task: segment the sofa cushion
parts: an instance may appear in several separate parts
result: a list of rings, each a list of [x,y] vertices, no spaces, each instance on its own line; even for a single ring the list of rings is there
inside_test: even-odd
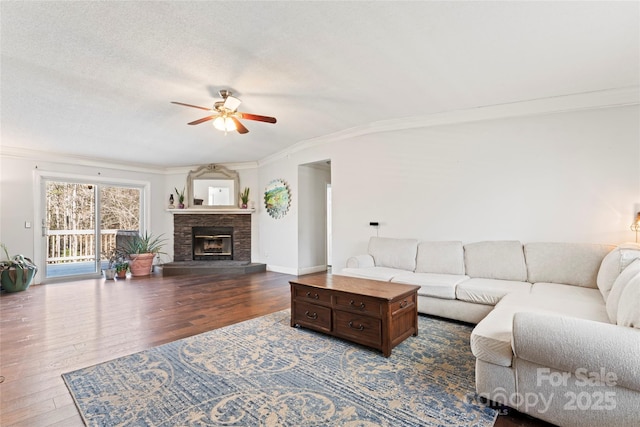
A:
[[[587,287],[596,288],[596,278],[603,259],[613,248],[614,246],[590,244],[566,243],[544,243],[529,243],[524,246],[524,250],[528,274],[528,281],[532,283],[541,282],[556,283]]]
[[[391,268],[383,267],[368,267],[366,268],[345,268],[340,271],[341,275],[361,278],[377,280],[382,281],[390,281],[394,277],[400,274],[406,273],[406,270],[395,269]]]
[[[471,339],[471,346],[473,354],[479,359],[502,366],[511,366],[513,354],[511,342],[513,315],[518,312],[530,312],[541,313],[586,319],[603,323],[609,323],[601,295],[597,289],[587,289],[569,285],[549,284],[534,284],[530,293],[511,293],[505,296],[487,316],[479,322],[472,332]]]
[[[437,273],[457,275],[465,275],[464,262],[464,249],[461,241],[431,241],[429,242],[422,242],[418,245],[416,266],[415,273]]]
[[[609,295],[606,302],[606,310],[611,323],[617,323],[618,308],[621,296],[625,288],[631,280],[640,275],[640,259],[636,259],[615,279]]]
[[[537,283],[532,286],[530,298],[521,300],[522,301],[558,315],[574,317],[606,323],[610,323],[606,310],[604,301],[598,289],[587,288],[569,285],[565,285],[552,283]]]
[[[479,322],[473,330],[470,338],[471,350],[475,357],[481,360],[501,366],[509,367],[512,363],[513,354],[511,345],[513,316],[515,312],[526,310],[536,311],[536,308],[522,304],[524,295],[521,293],[513,293],[505,296],[487,316]]]
[[[456,298],[460,300],[475,303],[489,305],[495,305],[507,294],[513,292],[528,293],[531,287],[531,283],[525,282],[493,279],[471,278],[459,284],[456,286]]]
[[[368,253],[374,258],[376,267],[385,267],[411,271],[415,271],[418,240],[412,239],[399,239],[391,238],[371,237],[368,246]]]
[[[634,278],[629,281],[622,292],[618,306],[617,320],[617,324],[621,326],[632,327],[640,329],[640,275],[635,275]]]
[[[434,297],[445,299],[456,299],[456,286],[460,283],[470,278],[464,275],[440,274],[432,273],[405,273],[395,276],[391,281],[397,283],[417,285],[422,287],[417,291],[418,295]]]
[[[497,279],[519,281],[526,281],[527,277],[527,273],[522,244],[517,241],[488,241],[484,242],[471,243],[464,246],[464,250],[465,270],[466,274],[473,278],[478,278]]]
[[[635,259],[640,258],[640,244],[622,244],[606,255],[601,264],[597,277],[597,285],[606,301],[615,280],[626,267],[632,263]]]

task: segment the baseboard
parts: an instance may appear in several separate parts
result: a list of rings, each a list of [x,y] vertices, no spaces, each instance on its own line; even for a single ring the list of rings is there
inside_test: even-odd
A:
[[[298,272],[296,268],[289,267],[277,266],[269,264],[267,264],[267,271],[269,271],[286,274],[297,276]]]
[[[317,265],[319,266],[307,267],[298,269],[298,271],[297,275],[303,275],[327,271],[327,266],[325,265]]]

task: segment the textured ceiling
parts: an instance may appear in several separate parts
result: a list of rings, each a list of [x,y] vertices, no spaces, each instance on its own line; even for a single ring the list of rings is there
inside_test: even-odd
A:
[[[166,167],[211,163],[257,161],[297,143],[384,120],[426,116],[439,112],[639,85],[639,2],[193,2],[1,2],[1,138],[4,146]],[[208,115],[205,111],[172,105],[170,100],[211,107],[220,89],[229,88],[242,100],[241,111],[278,117],[277,125],[244,120],[251,133],[225,135],[208,124],[187,127],[186,123]]]

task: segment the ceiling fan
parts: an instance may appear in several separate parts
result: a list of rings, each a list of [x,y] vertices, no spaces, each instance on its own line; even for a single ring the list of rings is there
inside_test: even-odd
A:
[[[244,119],[264,122],[269,123],[276,123],[277,118],[241,112],[238,112],[237,109],[241,103],[241,100],[233,96],[231,90],[219,90],[219,94],[224,100],[215,102],[213,108],[204,107],[173,101],[170,103],[215,112],[215,114],[188,123],[188,125],[195,125],[213,120],[213,124],[216,129],[226,132],[232,131],[236,131],[241,134],[247,134],[249,131],[238,119]]]

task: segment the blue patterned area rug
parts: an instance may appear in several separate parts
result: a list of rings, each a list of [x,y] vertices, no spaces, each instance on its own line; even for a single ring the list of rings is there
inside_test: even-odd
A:
[[[384,358],[380,352],[305,329],[290,327],[290,311],[286,310],[184,339],[63,375],[65,381],[86,424],[90,426],[378,426],[493,426],[497,411],[478,404],[474,392],[474,361],[469,345],[471,327],[424,316],[419,317],[419,336],[409,338],[395,348],[389,358]]]

